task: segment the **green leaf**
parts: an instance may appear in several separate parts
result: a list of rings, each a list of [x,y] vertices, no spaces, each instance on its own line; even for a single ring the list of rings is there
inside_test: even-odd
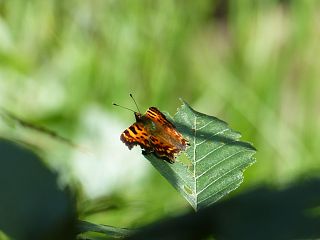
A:
[[[62,189],[57,182],[57,174],[49,169],[38,156],[23,146],[21,146],[14,142],[6,140],[0,138],[0,203],[0,238],[1,240],[2,231],[12,239],[54,239],[65,240],[74,238],[74,232],[76,217],[76,203],[73,194],[69,188]]]
[[[240,134],[230,129],[226,123],[217,118],[200,113],[192,109],[184,100],[183,104],[174,117],[173,121],[178,130],[189,140],[190,145],[185,152],[179,156],[174,164],[170,164],[152,155],[146,155],[146,157],[152,164],[178,191],[191,205],[196,211],[217,201],[221,198],[237,188],[243,180],[243,171],[255,162],[253,155],[256,151],[254,147],[250,144],[245,142],[239,141]]]
[[[89,222],[83,221],[79,221],[78,224],[78,233],[81,234],[88,232],[92,232],[105,234],[106,236],[114,238],[123,238],[127,237],[136,231],[128,229],[123,228],[119,228],[106,225],[94,224]]]

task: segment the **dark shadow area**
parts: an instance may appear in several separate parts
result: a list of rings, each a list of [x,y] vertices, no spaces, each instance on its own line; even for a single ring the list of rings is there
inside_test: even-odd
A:
[[[196,213],[190,213],[174,218],[163,220],[140,229],[140,231],[128,239],[134,240],[139,239],[206,239],[211,235],[216,239],[231,239],[262,240],[279,239],[283,240],[290,239],[314,239],[320,237],[320,216],[315,213],[312,209],[320,206],[320,179],[314,179],[303,183],[299,183],[283,190],[274,190],[264,187],[260,187],[231,199],[224,201],[210,207],[203,209]]]
[[[75,226],[76,216],[75,199],[68,189],[61,190],[57,185],[57,175],[48,169],[36,155],[12,142],[0,140],[0,229],[14,239],[42,239],[46,240],[61,239],[75,239]]]

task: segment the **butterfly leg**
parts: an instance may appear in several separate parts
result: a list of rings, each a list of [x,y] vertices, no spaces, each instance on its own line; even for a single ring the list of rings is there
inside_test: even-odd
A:
[[[148,155],[152,153],[152,151],[147,151],[149,150],[142,149],[142,154],[144,155]]]
[[[162,159],[166,161],[171,164],[173,164],[175,161],[166,157],[159,157]]]

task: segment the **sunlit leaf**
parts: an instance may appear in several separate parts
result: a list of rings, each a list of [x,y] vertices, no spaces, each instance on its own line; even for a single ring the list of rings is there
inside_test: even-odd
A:
[[[196,210],[205,207],[215,202],[237,188],[243,180],[243,171],[255,162],[253,155],[256,151],[254,147],[250,144],[245,142],[239,141],[241,135],[229,128],[226,123],[214,117],[203,114],[193,110],[185,101],[174,117],[173,120],[178,130],[189,140],[190,146],[185,152],[178,157],[176,163],[170,164],[157,158],[153,155],[145,155],[157,170],[174,186],[191,205]]]

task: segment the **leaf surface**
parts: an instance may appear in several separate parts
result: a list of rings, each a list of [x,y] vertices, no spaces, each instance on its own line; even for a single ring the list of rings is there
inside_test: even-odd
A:
[[[254,147],[250,144],[238,140],[242,136],[228,127],[227,123],[215,117],[206,115],[196,111],[183,101],[183,104],[175,115],[173,121],[178,130],[189,140],[190,145],[185,152],[179,156],[174,164],[170,164],[162,160],[151,154],[145,156],[152,164],[178,191],[191,205],[196,211],[217,201],[221,198],[237,188],[243,180],[243,171],[255,162],[253,155],[256,151]]]
[[[88,232],[92,232],[104,234],[106,237],[117,238],[123,238],[127,237],[136,231],[124,228],[119,228],[111,226],[105,225],[96,224],[84,221],[79,221],[78,224],[78,233],[80,234],[84,234]],[[83,238],[86,239],[88,238]]]

